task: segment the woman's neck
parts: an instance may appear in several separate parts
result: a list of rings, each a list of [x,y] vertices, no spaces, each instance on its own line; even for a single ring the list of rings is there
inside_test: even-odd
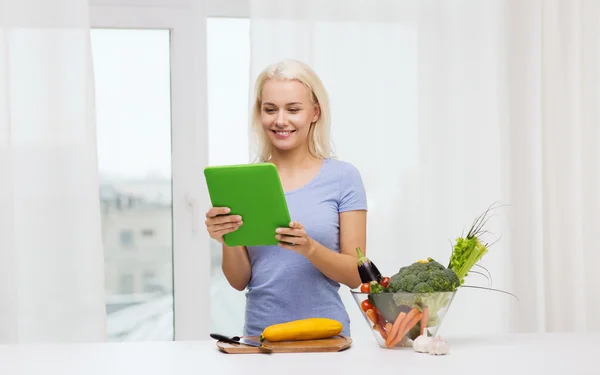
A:
[[[289,170],[308,169],[314,166],[315,164],[321,161],[310,154],[307,149],[298,148],[298,149],[286,151],[273,150],[270,161],[277,166],[278,170]]]

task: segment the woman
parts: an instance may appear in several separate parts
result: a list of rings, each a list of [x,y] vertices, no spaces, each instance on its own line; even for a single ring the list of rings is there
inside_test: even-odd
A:
[[[258,336],[269,325],[311,317],[327,317],[340,321],[343,326],[342,334],[350,336],[349,318],[338,292],[341,283],[353,289],[361,284],[357,268],[356,247],[366,248],[366,196],[360,174],[351,164],[333,158],[330,142],[330,113],[327,93],[317,75],[305,64],[295,61],[284,61],[266,68],[257,78],[252,127],[257,137],[259,162],[271,162],[277,167],[293,222],[286,228],[278,228],[274,235],[279,241],[279,246],[243,247],[230,248],[223,243],[223,235],[236,230],[243,224],[243,218],[228,214],[228,208],[212,208],[207,214],[206,226],[211,237],[223,244],[222,270],[231,286],[240,291],[247,288],[246,317],[244,335]]]

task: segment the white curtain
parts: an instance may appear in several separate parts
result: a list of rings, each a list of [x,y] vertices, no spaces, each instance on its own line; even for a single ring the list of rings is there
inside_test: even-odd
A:
[[[251,0],[251,81],[264,66],[284,58],[297,58],[311,65],[322,78],[331,96],[333,133],[339,157],[355,164],[361,170],[369,198],[368,256],[390,277],[399,267],[428,256],[447,263],[452,241],[471,225],[472,220],[496,200],[507,206],[498,209],[486,228],[494,233],[485,237],[490,243],[500,238],[480,263],[492,273],[492,287],[517,294],[519,301],[504,293],[466,288],[459,291],[440,333],[447,335],[588,330],[600,330],[600,282],[595,273],[600,260],[600,242],[595,238],[600,231],[600,152],[597,145],[600,140],[600,2],[593,0],[544,1],[496,0],[482,1],[386,0],[382,1],[334,0],[325,1]],[[347,289],[341,290],[353,320],[353,335],[371,335]],[[486,279],[476,274],[468,278],[467,285],[490,286]]]
[[[0,343],[97,341],[105,339],[104,278],[98,188],[93,82],[89,34],[88,0],[0,0]]]

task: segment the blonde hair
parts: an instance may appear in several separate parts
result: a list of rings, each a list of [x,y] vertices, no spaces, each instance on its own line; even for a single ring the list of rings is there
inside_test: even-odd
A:
[[[271,79],[284,80],[296,80],[303,84],[309,91],[312,103],[319,107],[320,114],[316,122],[312,124],[309,131],[308,144],[309,153],[314,157],[322,159],[333,157],[334,152],[330,134],[330,111],[328,94],[318,75],[307,64],[294,60],[284,60],[266,67],[258,76],[255,83],[255,98],[252,108],[251,129],[256,139],[256,161],[263,162],[270,159],[272,152],[272,145],[268,136],[263,130],[261,120],[262,90],[266,82]]]

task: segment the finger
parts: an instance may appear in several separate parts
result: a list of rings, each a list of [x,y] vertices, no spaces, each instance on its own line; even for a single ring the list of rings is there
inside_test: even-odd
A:
[[[305,235],[305,231],[302,229],[282,228],[278,228],[276,231],[277,235],[278,234],[289,236],[303,236]]]
[[[303,245],[309,242],[306,236],[298,237],[292,236],[288,236],[276,235],[276,238],[278,241],[294,245]]]
[[[230,208],[226,207],[213,207],[206,213],[206,217],[209,218],[213,218],[219,215],[225,215],[230,213],[231,212]]]
[[[232,224],[230,225],[224,226],[214,230],[214,231],[209,232],[213,235],[219,236],[236,231],[241,225],[242,224],[238,225]]]
[[[294,245],[284,242],[279,242],[279,246],[285,249],[294,251]]]
[[[206,225],[208,226],[212,226],[222,224],[233,223],[242,221],[242,217],[238,215],[228,215],[224,216],[219,216],[211,218],[206,219]]]
[[[243,220],[238,222],[231,222],[220,224],[212,225],[208,225],[207,227],[209,232],[214,233],[212,232],[217,232],[230,228],[238,228],[243,224]]]
[[[295,229],[301,229],[303,230],[304,228],[302,224],[298,222],[294,221],[291,221],[289,227]]]

